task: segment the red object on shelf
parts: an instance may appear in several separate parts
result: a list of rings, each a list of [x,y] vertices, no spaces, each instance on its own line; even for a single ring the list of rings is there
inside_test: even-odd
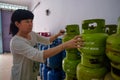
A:
[[[44,36],[47,37],[51,36],[51,33],[49,32],[40,32],[38,33],[40,36]]]

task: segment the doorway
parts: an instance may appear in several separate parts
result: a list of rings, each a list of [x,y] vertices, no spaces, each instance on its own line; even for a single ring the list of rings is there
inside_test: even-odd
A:
[[[3,53],[8,52],[10,52],[10,45],[9,47],[11,37],[13,36],[9,35],[9,31],[10,23],[11,19],[10,21],[13,11],[3,10],[1,10],[1,22],[2,26],[1,24],[2,28],[2,41],[3,49]]]

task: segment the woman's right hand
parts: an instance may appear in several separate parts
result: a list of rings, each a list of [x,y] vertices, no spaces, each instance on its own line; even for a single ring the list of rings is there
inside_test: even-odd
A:
[[[44,51],[44,59],[48,58],[49,57],[53,56],[66,49],[77,48],[81,48],[84,44],[84,42],[81,36],[79,35],[77,36],[76,36],[72,39],[61,44],[55,47],[45,50]]]
[[[76,48],[80,48],[84,45],[84,41],[80,35],[75,36],[73,39],[72,39],[68,41],[67,40],[64,44],[63,42],[63,45],[65,49]]]

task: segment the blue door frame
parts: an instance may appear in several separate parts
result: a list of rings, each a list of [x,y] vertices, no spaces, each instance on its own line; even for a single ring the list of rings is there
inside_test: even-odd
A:
[[[1,14],[1,10],[0,13],[0,54],[4,53],[3,52],[3,48],[2,35],[2,25]]]

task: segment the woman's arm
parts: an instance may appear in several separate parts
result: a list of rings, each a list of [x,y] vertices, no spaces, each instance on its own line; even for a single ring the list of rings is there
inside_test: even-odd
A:
[[[57,38],[65,33],[65,31],[64,30],[60,30],[59,33],[56,34],[50,37],[50,42],[52,42]]]
[[[81,48],[83,45],[83,41],[81,37],[82,36],[75,36],[74,38],[68,41],[57,46],[53,48],[49,48],[48,50],[44,50],[43,54],[44,52],[43,58],[44,56],[44,60],[45,59],[49,57],[53,56],[59,53],[65,49],[77,48]]]

